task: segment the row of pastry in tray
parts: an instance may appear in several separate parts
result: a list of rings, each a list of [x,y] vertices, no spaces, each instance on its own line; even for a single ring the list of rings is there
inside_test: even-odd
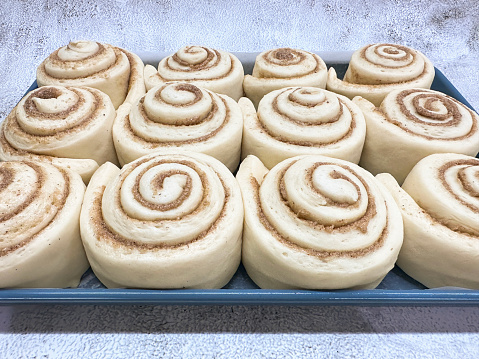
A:
[[[250,154],[257,156],[269,168],[283,160],[296,155],[315,154],[325,155],[357,163],[374,174],[388,171],[401,183],[418,160],[430,154],[444,152],[462,153],[473,156],[479,151],[478,115],[473,111],[448,95],[428,89],[434,76],[434,69],[425,55],[400,45],[382,44],[367,46],[354,53],[341,86],[329,85],[325,91],[326,66],[319,56],[305,51],[285,48],[267,51],[258,55],[252,75],[244,76],[242,64],[231,54],[202,47],[186,47],[159,62],[158,71],[148,64],[145,68],[138,56],[113,46],[87,41],[78,41],[56,50],[38,67],[37,80],[40,87],[26,95],[2,124],[0,140],[0,160],[48,157],[49,161],[65,165],[80,173],[86,183],[98,166],[108,161],[121,166],[153,151],[169,148],[183,149],[212,155],[234,172],[241,160]]]
[[[299,49],[281,48],[265,51],[257,56],[252,73],[245,76],[243,65],[235,55],[225,51],[199,46],[186,46],[175,53],[162,59],[156,68],[151,65],[144,65],[139,57],[129,51],[106,44],[90,41],[75,41],[55,51],[40,64],[37,70],[37,79],[39,86],[50,85],[88,86],[97,88],[108,94],[116,109],[124,102],[132,103],[147,90],[169,82],[186,81],[228,96],[236,100],[245,95],[257,106],[262,97],[273,90],[293,86],[308,86],[324,88],[351,98],[358,95],[367,99],[379,106],[386,94],[396,89],[413,88],[429,88],[434,78],[435,72],[434,67],[428,58],[415,49],[396,44],[376,44],[368,45],[354,52],[343,80],[338,79],[334,68],[328,69],[322,58],[316,54]]]
[[[11,161],[0,163],[0,249],[0,287],[75,287],[89,266],[106,287],[165,289],[178,288],[221,288],[232,278],[241,261],[252,280],[263,289],[371,289],[376,287],[396,263],[408,274],[428,287],[452,286],[479,289],[479,202],[479,159],[461,154],[435,154],[427,156],[414,166],[401,187],[389,173],[374,175],[351,162],[320,155],[295,156],[280,162],[270,170],[254,155],[246,157],[235,176],[219,160],[201,153],[165,150],[144,156],[119,168],[108,161],[97,170],[86,188],[79,174],[66,168],[45,162]]]
[[[224,84],[227,78],[211,65],[236,60],[214,49],[188,47],[160,62],[159,69],[165,67],[184,81],[156,83],[146,93],[141,60],[135,55],[118,48],[91,42],[76,42],[53,53],[38,69],[40,87],[27,94],[3,122],[0,137],[2,216],[2,286],[75,286],[88,264],[107,287],[178,288],[211,288],[224,286],[236,270],[241,257],[250,277],[261,287],[326,289],[375,287],[397,261],[406,272],[428,286],[453,285],[477,288],[475,250],[478,233],[478,160],[473,157],[479,149],[478,115],[445,94],[421,88],[396,88],[399,84],[375,87],[351,62],[346,76],[365,96],[381,94],[380,108],[359,95],[352,98],[305,83],[289,84],[273,90],[271,71],[256,66],[257,86],[269,93],[259,95],[256,106],[247,96],[236,100],[206,87],[210,74]],[[380,66],[383,71],[399,63],[399,71],[417,75],[418,69],[403,63],[424,55],[401,46],[385,45],[362,48],[352,57],[373,62],[386,58]],[[280,48],[260,55],[258,63],[288,63],[292,68],[313,67],[304,51]],[[110,59],[115,63],[130,63],[126,82],[113,65],[101,68]],[[62,78],[62,85],[46,85],[41,77],[47,72]],[[121,83],[128,83],[119,99],[102,80],[115,78],[113,89],[120,93]],[[93,74],[98,82],[81,87],[80,74]],[[194,83],[187,80],[187,75],[198,70]],[[165,79],[156,72],[146,78]],[[243,160],[235,179],[232,173]],[[104,54],[98,60],[91,52]],[[81,71],[66,76],[69,70]],[[392,90],[387,94],[375,89]]]

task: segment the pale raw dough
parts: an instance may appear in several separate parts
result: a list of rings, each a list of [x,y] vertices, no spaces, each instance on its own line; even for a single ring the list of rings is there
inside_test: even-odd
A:
[[[120,162],[122,165],[150,153],[167,149],[180,149],[208,154],[221,161],[233,172],[239,164],[243,126],[243,114],[238,104],[232,99],[225,95],[220,95],[192,84],[174,83],[153,88],[148,93],[132,106],[123,104],[118,111],[113,128],[113,138]]]
[[[37,70],[37,80],[38,86],[54,85],[69,86],[86,86],[96,88],[107,94],[111,99],[116,110],[122,103],[132,103],[145,93],[144,74],[144,65],[139,56],[126,50],[107,44],[91,41],[82,40],[71,42],[67,45],[56,50],[40,64]]]
[[[479,289],[479,159],[459,154],[434,154],[423,159],[410,172],[401,188],[390,174],[381,174],[377,177],[388,189],[399,206],[404,222],[404,242],[398,258],[398,265],[409,275],[429,288],[448,286]]]
[[[82,275],[89,266],[80,238],[79,217],[85,186],[78,174],[50,164],[16,161],[16,162],[0,162],[0,176],[2,180],[2,190],[0,194],[0,211],[2,215],[0,223],[0,288],[53,288],[76,287],[79,283]]]
[[[230,53],[224,51],[202,46],[185,46],[179,50],[174,54],[163,59],[159,62],[158,69],[150,65],[146,65],[144,71],[145,83],[147,91],[157,86],[170,82],[189,82],[217,93],[226,95],[237,101],[243,96],[243,87],[244,71],[243,66],[237,57]]]
[[[299,288],[314,289],[375,288],[394,266],[403,238],[402,218],[396,204],[390,195],[372,175],[358,166],[345,161],[323,156],[298,156],[285,160],[269,171],[256,156],[248,156],[241,164],[237,177],[242,191],[245,211],[242,260],[248,274],[260,288],[277,289],[292,289]]]
[[[442,93],[436,91],[423,89],[407,89],[394,91],[387,95],[379,108],[361,97],[357,97],[352,101],[362,110],[367,124],[366,138],[360,162],[359,164],[374,174],[385,172],[392,174],[401,185],[409,172],[419,160],[431,154],[451,152],[475,156],[479,150],[479,116],[460,102]]]
[[[363,114],[357,106],[344,96],[338,95],[326,90],[313,87],[292,87],[273,91],[265,96],[260,102],[257,113],[251,101],[243,97],[239,102],[244,114],[244,125],[242,149],[242,158],[252,155],[258,156],[267,168],[271,168],[283,160],[297,155],[314,154],[324,155],[342,159],[355,163],[359,162],[366,133],[366,126]]]
[[[282,48],[277,49],[269,50],[260,53],[256,58],[252,75],[245,75],[243,86],[246,95],[253,103],[257,109],[260,100],[268,93],[286,87],[296,86],[326,88],[327,70],[326,65],[320,56],[300,49]]]
[[[50,162],[70,169],[80,174],[86,184],[99,165],[108,162],[118,163],[112,137],[112,127],[116,112],[109,97],[97,89],[85,87],[44,86],[28,93],[11,112],[0,126],[0,160],[6,161],[27,159],[26,160]]]
[[[356,96],[360,96],[379,106],[381,102],[388,93],[394,90],[409,88],[422,88],[429,89],[434,79],[435,73],[434,66],[428,58],[417,50],[401,45],[380,43],[367,45],[353,53],[343,80],[338,79],[335,69],[331,67],[328,72],[327,89],[352,99]]]
[[[230,280],[240,263],[243,216],[243,206],[240,189],[233,175],[221,162],[207,155],[189,152],[172,152],[168,154],[155,154],[142,157],[124,166],[121,171],[114,165],[107,163],[96,172],[89,183],[83,204],[80,222],[83,242],[94,273],[106,287],[161,288],[221,288]]]

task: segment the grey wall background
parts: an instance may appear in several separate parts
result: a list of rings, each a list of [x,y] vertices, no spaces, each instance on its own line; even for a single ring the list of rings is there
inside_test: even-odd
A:
[[[257,52],[270,48],[289,46],[314,51],[354,50],[369,42],[392,42],[405,44],[424,52],[475,108],[479,109],[479,2],[450,0],[378,1],[336,1],[293,0],[253,2],[236,0],[224,1],[182,1],[178,0],[110,1],[15,0],[0,3],[0,117],[4,118],[20,99],[34,79],[36,67],[51,52],[73,39],[90,39],[110,43],[135,52],[175,51],[186,44],[198,44],[231,51]],[[0,306],[0,351],[3,358],[48,358],[84,356],[94,358],[158,357],[279,358],[287,357],[398,358],[408,357],[425,358],[479,358],[479,308],[475,307],[268,307],[220,306],[206,307],[167,306]]]

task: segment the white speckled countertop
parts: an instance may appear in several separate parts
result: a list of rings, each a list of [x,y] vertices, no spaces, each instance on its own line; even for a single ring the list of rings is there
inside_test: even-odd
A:
[[[92,39],[120,46],[132,51],[175,51],[185,44],[198,44],[231,51],[257,52],[270,48],[286,46],[315,51],[354,50],[367,43],[378,42],[402,43],[424,52],[475,108],[479,109],[479,2],[462,0],[360,1],[271,0],[259,3],[240,0],[221,1],[127,0],[108,1],[14,0],[0,3],[0,115],[3,119],[20,99],[35,77],[36,67],[49,53],[73,39]],[[0,306],[0,357],[5,358],[149,358],[153,357],[264,358],[361,358],[479,358],[479,307],[343,307],[313,306],[309,307],[259,306],[96,306],[20,305],[16,306]]]

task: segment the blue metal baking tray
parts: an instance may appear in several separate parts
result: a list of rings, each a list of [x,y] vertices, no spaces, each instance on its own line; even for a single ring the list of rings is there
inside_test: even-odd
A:
[[[243,266],[240,266],[232,279],[223,289],[207,290],[200,289],[162,290],[120,289],[106,289],[99,281],[90,268],[83,276],[79,287],[74,289],[0,289],[0,305],[25,304],[86,304],[165,305],[321,305],[412,306],[475,306],[479,305],[479,291],[460,288],[446,288],[428,289],[408,276],[400,268],[395,267],[374,290],[348,290],[326,291],[296,290],[268,290],[258,288],[248,276]],[[444,75],[440,70],[436,69],[435,79],[431,88],[452,96],[472,109],[472,107]],[[329,67],[334,66],[340,78],[344,75],[351,53],[319,53]],[[251,73],[256,53],[237,53],[245,68],[245,73]],[[162,55],[146,54],[141,56],[146,63],[157,64]],[[29,91],[37,87],[36,82],[30,87]]]

